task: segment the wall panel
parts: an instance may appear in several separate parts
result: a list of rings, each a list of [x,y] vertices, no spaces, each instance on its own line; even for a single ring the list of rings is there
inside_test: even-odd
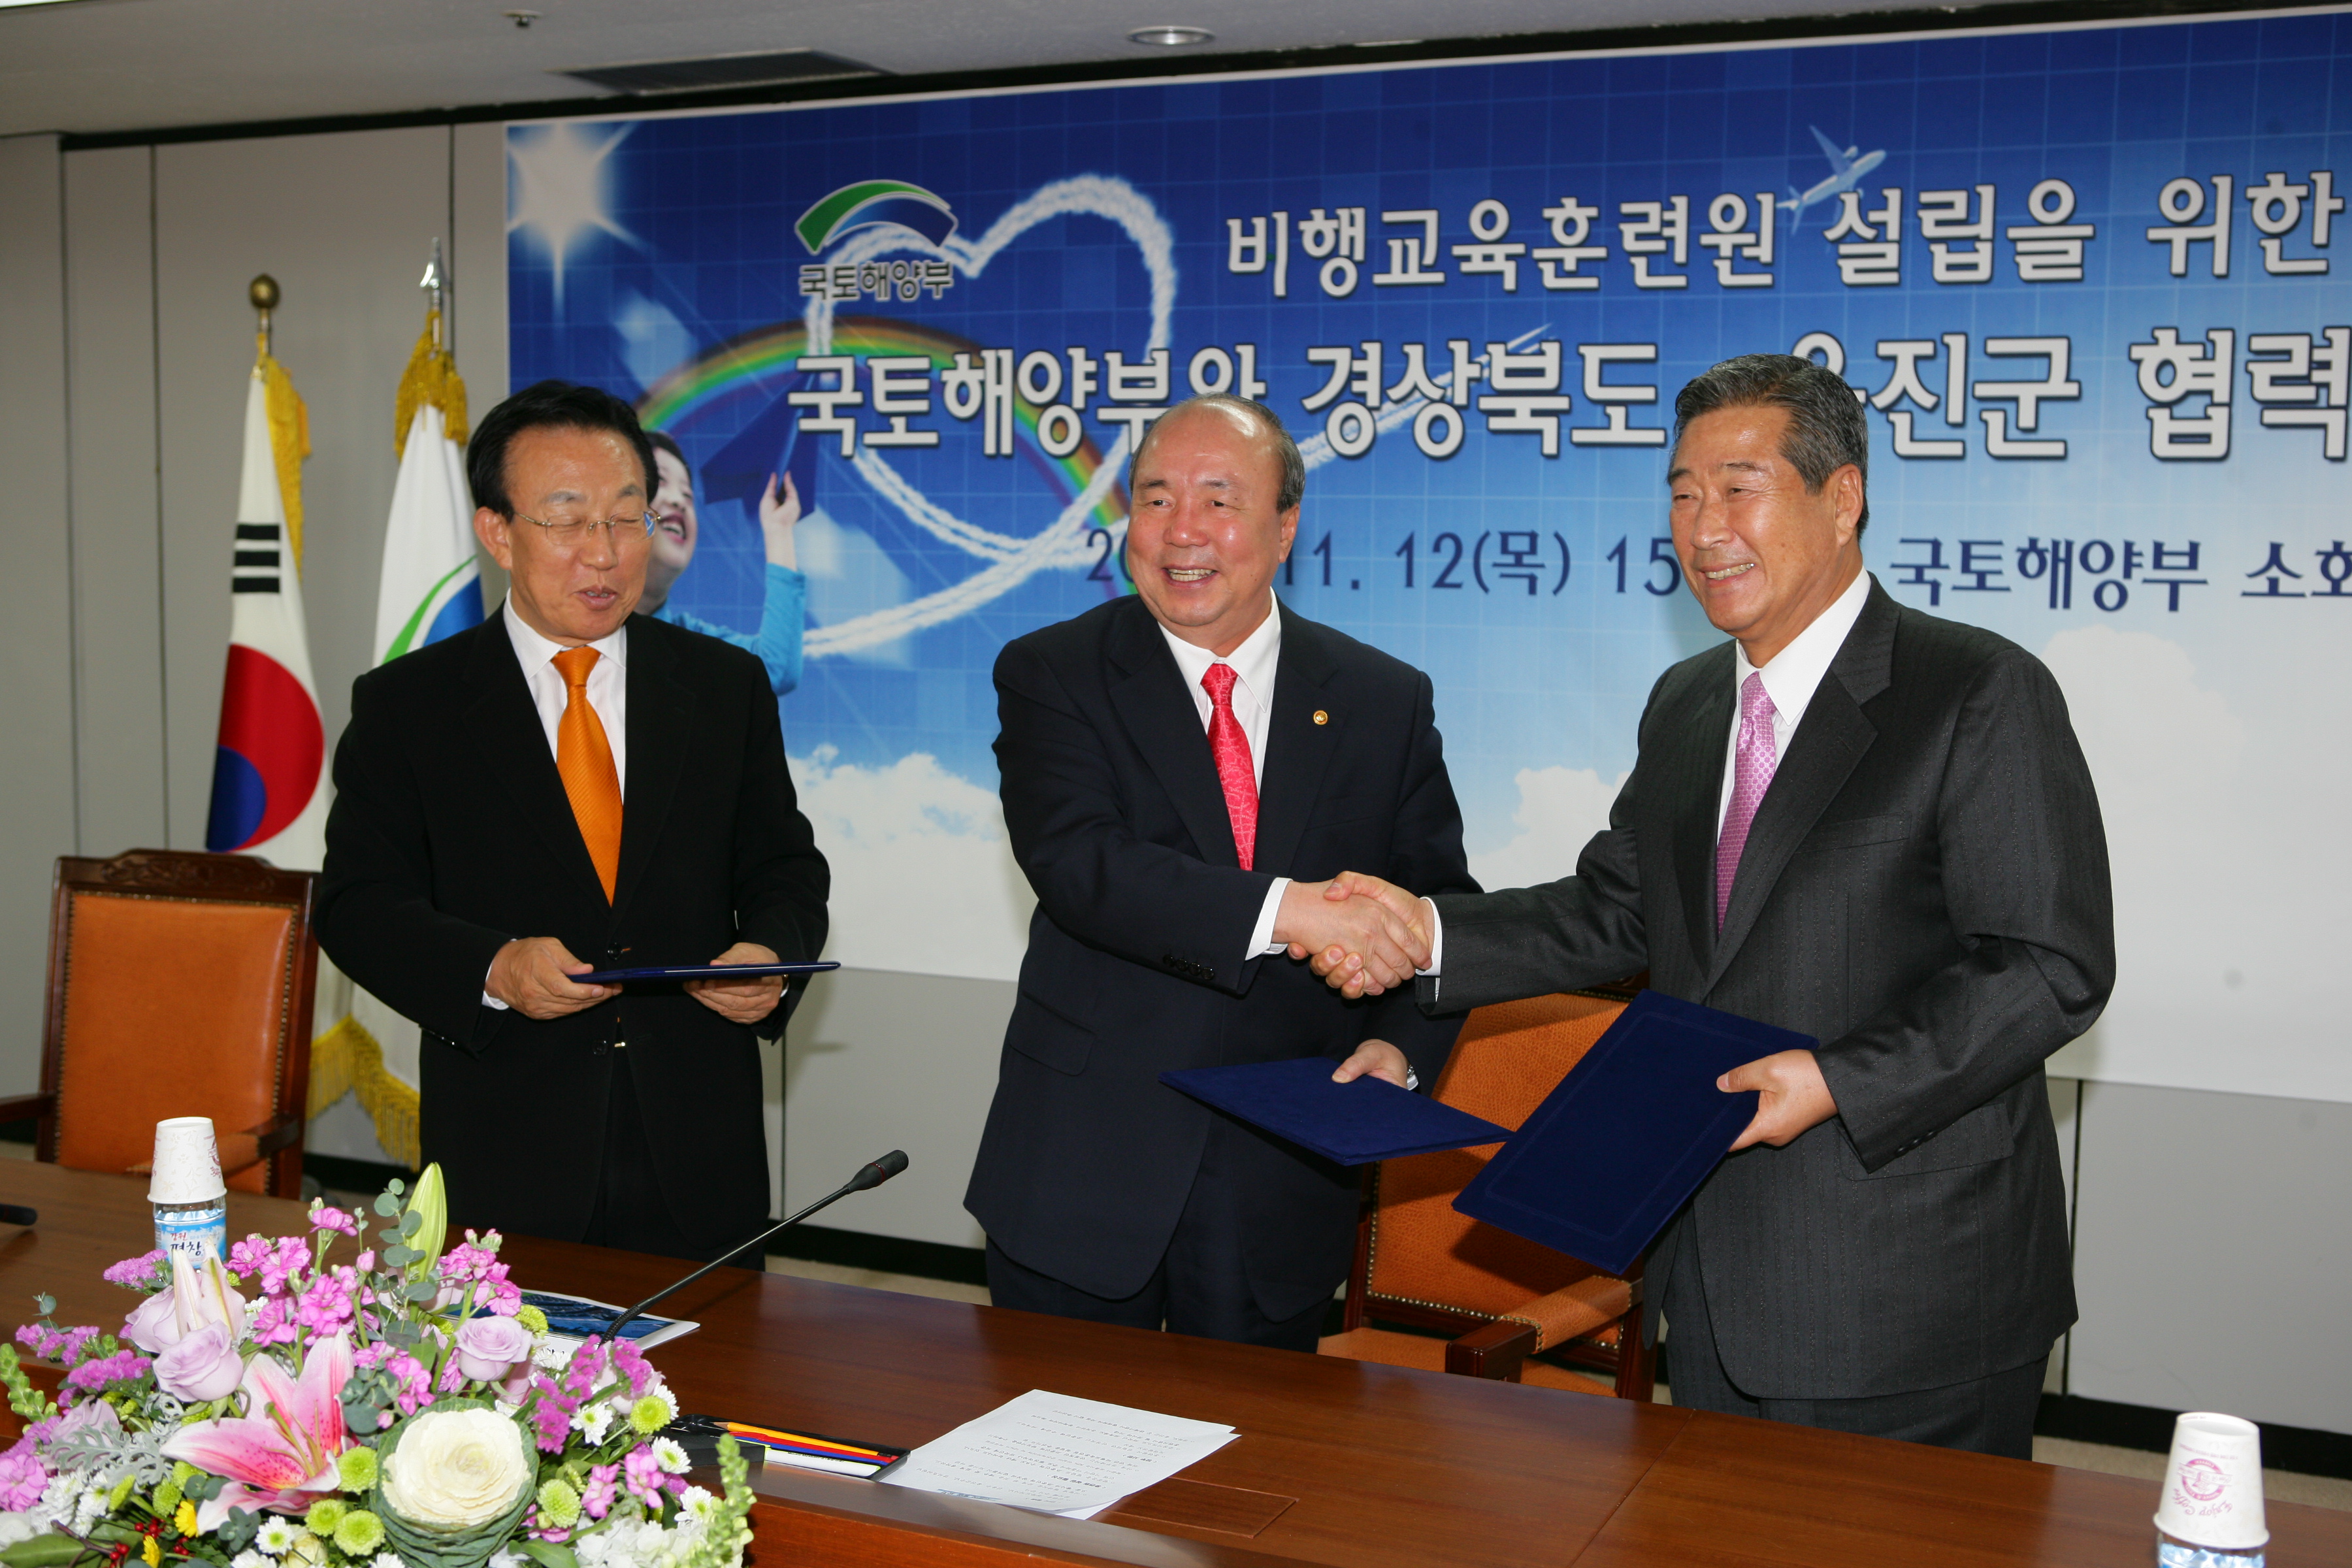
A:
[[[1016,990],[1013,984],[845,968],[818,978],[790,1027],[785,1050],[784,1202],[797,1206],[835,1188],[864,1163],[896,1147],[909,1153],[909,1171],[881,1189],[846,1201],[818,1223],[878,1235],[963,1247],[980,1247],[983,1236],[961,1204],[995,1082],[999,1052]]]
[[[2095,1084],[2083,1085],[2081,1158],[2077,1179],[2075,1273],[2083,1316],[2073,1334],[2069,1392],[2093,1398],[2178,1410],[2217,1409],[2253,1419],[2352,1434],[2352,1359],[2344,1349],[2352,1236],[2352,1108],[2338,1103]]]
[[[172,842],[163,735],[168,688],[161,641],[163,623],[157,468],[152,149],[127,148],[70,153],[64,156],[66,290],[69,337],[66,352],[72,539],[77,567],[73,585],[79,852],[100,856]]]
[[[12,830],[0,840],[0,1085],[29,1089],[37,1070],[50,861],[73,846],[75,819],[71,647],[71,582],[65,399],[65,324],[59,155],[53,136],[0,139],[0,192],[10,216],[0,233],[0,470],[8,474],[7,505],[0,510],[0,552],[22,587],[0,634],[0,659],[9,670],[8,744],[0,750],[0,798],[7,801]]]

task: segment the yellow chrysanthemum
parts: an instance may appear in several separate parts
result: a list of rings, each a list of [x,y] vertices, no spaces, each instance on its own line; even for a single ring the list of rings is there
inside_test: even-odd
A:
[[[194,1503],[184,1500],[179,1505],[173,1520],[173,1529],[183,1536],[194,1536],[197,1531],[197,1510]]]

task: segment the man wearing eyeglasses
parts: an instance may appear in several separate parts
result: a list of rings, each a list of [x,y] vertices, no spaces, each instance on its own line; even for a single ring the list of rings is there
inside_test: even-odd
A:
[[[340,745],[317,924],[323,947],[355,981],[421,1025],[423,1153],[444,1167],[453,1222],[681,1257],[718,1258],[761,1225],[769,1202],[756,1026],[780,1026],[777,977],[624,987],[574,978],[602,968],[814,960],[824,940],[829,875],[787,773],[776,703],[759,659],[718,639],[636,615],[652,554],[654,453],[630,405],[599,390],[549,381],[514,395],[478,423],[467,456],[478,539],[510,578],[501,615],[360,677]]]

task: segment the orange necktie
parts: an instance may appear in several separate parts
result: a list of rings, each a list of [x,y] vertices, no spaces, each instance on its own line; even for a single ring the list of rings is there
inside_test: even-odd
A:
[[[579,827],[609,901],[614,895],[623,822],[623,802],[615,764],[604,729],[587,696],[586,684],[600,654],[591,647],[567,647],[552,660],[569,688],[568,701],[558,728],[557,768]]]

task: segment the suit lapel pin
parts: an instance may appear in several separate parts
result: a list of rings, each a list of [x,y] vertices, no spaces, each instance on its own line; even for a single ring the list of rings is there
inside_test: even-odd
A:
[[[1329,716],[1327,710],[1318,709],[1312,715],[1313,722],[1318,726],[1326,725],[1328,721]]]

